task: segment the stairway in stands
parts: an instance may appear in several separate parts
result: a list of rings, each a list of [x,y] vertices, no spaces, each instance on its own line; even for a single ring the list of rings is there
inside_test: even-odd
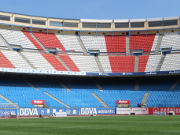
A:
[[[61,43],[58,39],[55,34],[51,34],[39,33],[33,33],[38,40],[46,47],[53,48],[57,48],[63,51],[66,51],[62,44]],[[64,56],[59,56],[60,59],[68,66],[71,71],[79,72],[79,69],[78,68],[73,61],[68,55]],[[46,59],[48,59],[47,57]],[[56,59],[55,57],[54,59]],[[51,61],[50,63],[52,63]],[[65,69],[64,71],[66,71]]]

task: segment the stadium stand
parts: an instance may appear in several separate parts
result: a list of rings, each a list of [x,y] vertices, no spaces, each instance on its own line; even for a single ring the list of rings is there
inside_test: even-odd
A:
[[[134,56],[109,56],[110,65],[111,65],[112,72],[134,72]]]
[[[57,37],[63,45],[66,50],[75,51],[81,51],[82,53],[82,51],[81,47],[77,38],[77,36],[73,35],[60,35],[58,34],[56,35]]]
[[[0,33],[5,39],[9,44],[20,45],[24,48],[33,49],[37,49],[29,40],[23,33],[22,31],[9,30],[5,29],[0,29]]]
[[[139,61],[138,68],[138,72],[145,72],[146,67],[148,59],[149,59],[149,56],[143,55],[145,56],[139,56]]]
[[[98,66],[94,58],[94,56],[84,56],[74,55],[70,55],[71,60],[72,59],[79,69],[79,70],[83,72],[83,71],[86,72],[90,72],[94,71],[95,72],[99,72]]]
[[[86,49],[88,50],[89,49],[100,50],[100,52],[107,52],[106,45],[105,37],[104,36],[100,36],[88,35],[82,35],[80,36],[82,40],[82,42],[83,42]]]
[[[13,64],[5,57],[1,51],[0,52],[0,60],[1,58],[0,63],[0,67],[3,68],[15,68]]]
[[[131,35],[130,38],[130,50],[132,51],[134,49],[142,49],[146,52],[150,52],[152,48],[155,37],[155,35],[153,34],[147,34],[145,35]]]
[[[171,47],[173,51],[174,50],[180,50],[180,45],[179,47],[180,41],[180,34],[178,33],[174,33],[176,32],[172,33],[166,33],[164,34],[162,39],[161,48],[166,48]]]
[[[126,36],[115,36],[117,35],[113,36],[106,35],[105,38],[106,44],[107,52],[126,52]]]
[[[44,70],[42,69],[47,70],[55,70],[53,66],[40,54],[39,53],[27,52],[22,52],[27,59],[34,65],[36,69],[39,69]]]
[[[161,55],[150,55],[146,66],[145,72],[149,72],[156,71],[156,70],[161,58]]]
[[[1,51],[6,58],[8,58],[9,61],[17,68],[32,69],[28,63],[24,60],[18,52],[14,51],[9,51],[3,50]]]
[[[180,58],[179,60],[180,54],[167,54],[163,63],[162,68],[161,66],[161,71],[167,71],[176,70],[180,69]]]

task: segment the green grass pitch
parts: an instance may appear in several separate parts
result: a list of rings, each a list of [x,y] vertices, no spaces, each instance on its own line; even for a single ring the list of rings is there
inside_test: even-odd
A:
[[[0,122],[0,135],[180,135],[180,116],[104,116],[100,117],[78,117],[56,118],[49,118],[19,119],[1,119]]]

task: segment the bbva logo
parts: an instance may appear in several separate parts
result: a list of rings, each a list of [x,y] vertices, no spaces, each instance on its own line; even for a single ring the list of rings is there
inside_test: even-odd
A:
[[[81,115],[90,115],[97,114],[97,112],[96,108],[81,108]]]
[[[20,108],[19,111],[19,115],[22,116],[34,116],[38,115],[38,113],[37,108]]]

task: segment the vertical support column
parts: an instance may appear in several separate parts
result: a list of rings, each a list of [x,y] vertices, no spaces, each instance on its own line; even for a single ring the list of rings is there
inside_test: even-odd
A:
[[[126,34],[126,56],[129,56],[130,54],[130,38],[129,34]]]

